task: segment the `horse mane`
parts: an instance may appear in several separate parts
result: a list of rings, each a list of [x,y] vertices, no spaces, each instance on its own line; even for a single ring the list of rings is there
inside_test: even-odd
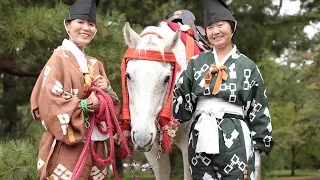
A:
[[[140,34],[141,37],[138,44],[137,45],[136,50],[140,52],[146,50],[156,50],[160,52],[163,57],[164,57],[164,53],[167,45],[169,44],[172,39],[174,35],[174,32],[168,27],[167,23],[163,22],[160,22],[158,26],[149,26],[144,29]]]

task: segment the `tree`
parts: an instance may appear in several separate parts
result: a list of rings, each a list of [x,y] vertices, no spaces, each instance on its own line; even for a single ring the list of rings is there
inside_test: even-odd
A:
[[[28,140],[13,140],[5,143],[1,142],[0,145],[0,179],[13,180],[26,180],[39,179],[36,169],[34,167],[34,163],[29,163],[31,162],[35,162],[36,157],[36,153],[34,150],[37,146],[30,141]]]
[[[21,118],[17,109],[18,106],[28,105],[31,92],[36,79],[42,68],[51,55],[53,50],[60,45],[64,38],[68,38],[63,25],[63,21],[69,8],[69,6],[61,2],[47,1],[40,3],[36,3],[32,1],[21,1],[13,3],[4,0],[0,0],[0,15],[7,18],[0,18],[0,33],[4,35],[0,37],[0,42],[7,42],[0,45],[0,63],[1,83],[0,108],[2,108],[0,122],[1,120],[0,132],[1,136],[5,135],[13,137],[24,136],[26,126],[21,123]],[[124,24],[124,16],[115,10],[106,14],[98,13],[98,31],[97,36],[93,41],[86,49],[86,53],[93,56],[102,61],[105,65],[106,71],[113,87],[120,96],[120,65],[125,49],[121,28]],[[32,121],[31,114],[30,121]]]
[[[295,15],[281,15],[280,10],[282,7],[282,0],[275,6],[271,0],[234,0],[229,4],[228,4],[235,17],[238,22],[236,34],[237,45],[241,52],[245,54],[256,62],[265,59],[264,57],[270,54],[278,56],[283,53],[283,50],[289,48],[302,49],[306,50],[310,47],[309,40],[303,30],[305,26],[309,24],[309,22],[319,22],[319,18],[318,15],[320,11],[320,2],[316,0],[306,1],[308,0],[301,0],[301,9],[299,13]],[[183,0],[164,0],[158,1],[146,0],[142,2],[137,0],[120,0],[115,2],[111,1],[102,3],[101,5],[105,11],[115,8],[124,14],[125,14],[127,21],[134,24],[139,24],[144,27],[150,25],[157,25],[159,21],[163,20],[171,12],[181,9],[187,9],[191,11],[195,14],[197,25],[204,25],[203,14],[203,1]]]
[[[0,104],[2,105],[1,120],[1,135],[19,136],[25,127],[21,123],[17,106],[28,103],[30,94],[36,77],[39,73],[46,60],[56,44],[58,44],[59,37],[63,36],[63,28],[59,28],[62,24],[61,20],[66,12],[67,6],[58,2],[54,8],[50,8],[46,6],[41,6],[37,5],[33,6],[27,6],[21,1],[12,3],[12,2],[1,0],[0,3],[0,15],[7,18],[0,18],[0,32],[2,35],[0,41],[6,43],[1,43],[0,50],[0,66],[2,91],[1,95]],[[34,77],[32,79],[26,77]]]
[[[320,124],[318,121],[319,114],[315,107],[319,107],[319,102],[311,100],[317,96],[309,82],[305,80],[307,74],[305,70],[311,68],[310,65],[306,65],[302,59],[299,53],[295,53],[290,56],[290,58],[284,61],[285,66],[274,63],[264,63],[262,70],[263,74],[267,76],[266,82],[268,93],[274,131],[273,130],[273,135],[276,142],[276,153],[285,152],[284,157],[291,163],[286,165],[291,168],[291,175],[295,176],[295,169],[302,165],[297,160],[306,149],[304,149],[306,145],[315,140],[315,136],[319,135]]]

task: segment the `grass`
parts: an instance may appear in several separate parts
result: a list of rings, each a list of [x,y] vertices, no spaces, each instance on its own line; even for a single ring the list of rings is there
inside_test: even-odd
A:
[[[320,180],[320,170],[296,170],[295,172],[295,176],[291,176],[291,171],[289,170],[277,170],[279,171],[274,171],[270,173],[266,179],[267,180]]]
[[[268,172],[267,178],[263,178],[260,180],[320,180],[320,170],[296,170],[295,172],[295,176],[291,176],[290,174],[291,174],[290,170],[280,170],[276,171],[273,171],[269,173]],[[139,171],[135,171],[134,174],[139,180],[155,180],[155,178],[152,171],[150,170],[143,172]],[[125,171],[124,175],[119,179],[124,180],[133,180],[134,178],[131,172],[129,171]],[[178,176],[173,174],[172,179],[173,180],[183,180],[183,175]],[[111,179],[113,178],[112,173],[113,172],[109,172],[109,178],[107,179]]]
[[[134,174],[139,180],[155,180],[154,174],[153,174],[152,170],[148,170],[143,172],[139,171],[135,171]],[[125,171],[124,175],[123,175],[119,178],[122,180],[134,180],[134,178],[133,174],[129,171]],[[176,174],[172,174],[172,180],[183,180],[183,173],[178,175]],[[108,179],[112,179],[113,177],[112,172],[109,172]]]

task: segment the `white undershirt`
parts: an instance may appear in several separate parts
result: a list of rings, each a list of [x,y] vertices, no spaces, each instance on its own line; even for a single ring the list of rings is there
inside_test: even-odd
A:
[[[223,65],[224,65],[224,64],[227,60],[228,58],[229,60],[229,57],[236,53],[237,49],[236,45],[233,45],[233,47],[231,51],[227,54],[221,62],[220,62],[216,51],[214,47],[212,52],[214,55],[215,63],[218,68]]]
[[[87,62],[87,60],[83,51],[80,50],[72,41],[65,39],[64,39],[61,46],[62,49],[65,50],[72,52],[72,53],[75,57],[83,73],[84,72],[89,72]]]

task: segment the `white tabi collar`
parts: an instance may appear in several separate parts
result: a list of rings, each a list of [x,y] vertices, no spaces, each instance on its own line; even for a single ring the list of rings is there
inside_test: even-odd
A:
[[[237,48],[235,44],[231,45],[233,46],[232,50],[227,54],[221,62],[220,64],[217,53],[214,47],[212,52],[214,55],[215,63],[217,67],[220,67],[221,65],[225,65],[224,64],[230,56],[231,56],[237,52]]]
[[[61,46],[62,49],[65,50],[72,52],[72,53],[75,57],[83,73],[84,72],[89,72],[87,62],[87,60],[83,51],[82,51],[71,41],[67,39],[64,39]]]

